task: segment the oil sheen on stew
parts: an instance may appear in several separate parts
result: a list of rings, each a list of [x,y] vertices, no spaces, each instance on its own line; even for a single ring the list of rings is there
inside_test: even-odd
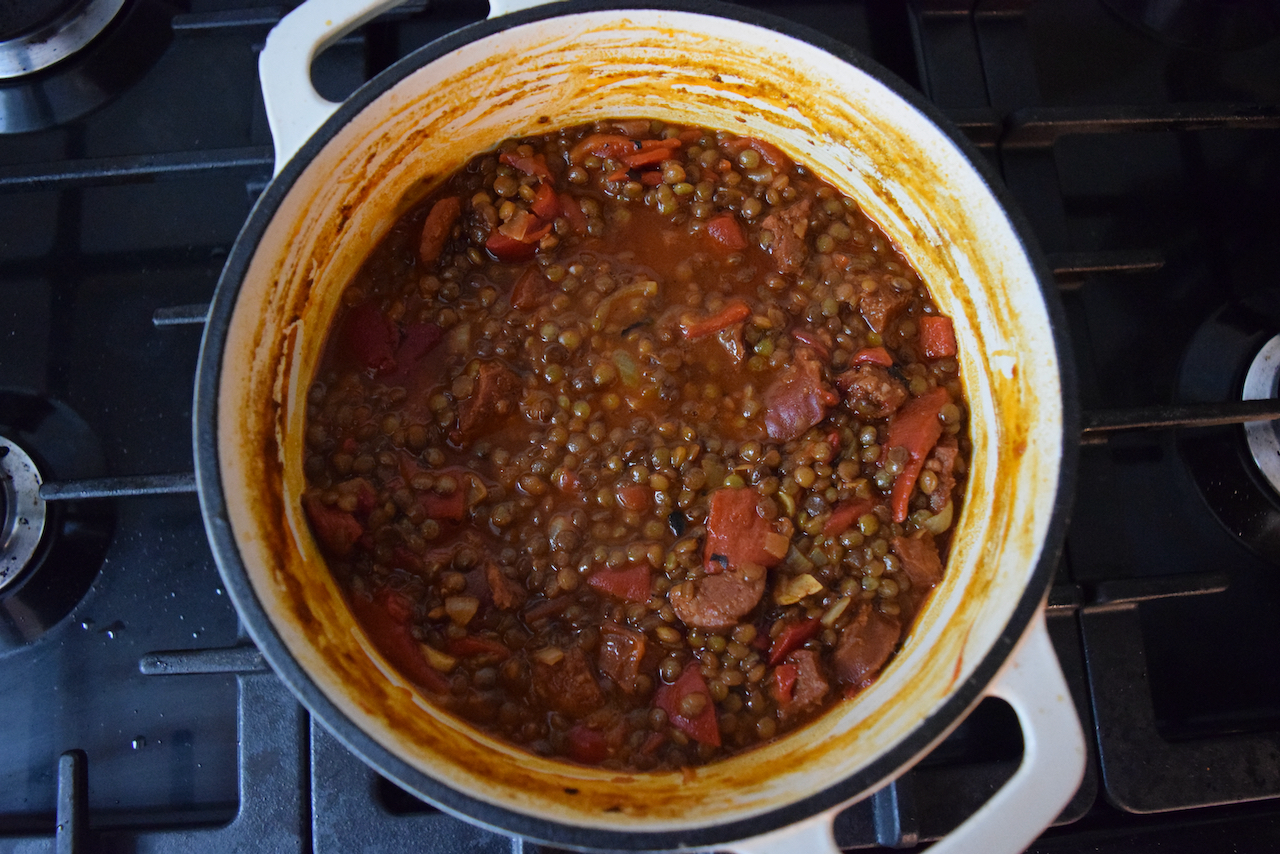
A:
[[[348,286],[309,397],[304,510],[359,623],[382,654],[435,703],[493,735],[543,756],[631,771],[671,769],[714,761],[791,731],[866,687],[889,662],[943,570],[948,535],[963,489],[969,445],[951,321],[939,314],[920,278],[858,205],[768,143],[717,131],[622,119],[509,142],[476,157],[393,227]]]

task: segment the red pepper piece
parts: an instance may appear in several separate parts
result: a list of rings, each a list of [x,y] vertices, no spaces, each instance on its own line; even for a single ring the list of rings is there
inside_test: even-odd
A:
[[[519,241],[505,235],[497,229],[493,229],[486,241],[485,248],[499,261],[505,263],[517,263],[531,260],[536,252],[536,244]]]
[[[711,316],[703,319],[686,323],[681,322],[681,330],[685,340],[694,341],[715,333],[736,323],[744,320],[751,316],[750,306],[742,300],[733,299],[722,310]]]
[[[655,170],[642,173],[640,177],[641,183],[646,186],[656,187],[663,183],[663,176],[661,172]]]
[[[743,231],[734,214],[726,211],[716,215],[708,220],[706,224],[706,233],[719,244],[730,251],[741,251],[748,245]]]
[[[418,497],[418,502],[428,517],[435,520],[460,521],[466,516],[466,502],[464,492],[460,489],[455,489],[451,494],[441,495],[431,491],[420,493]]]
[[[943,429],[939,416],[942,408],[951,401],[949,395],[944,387],[934,387],[921,396],[909,400],[890,420],[887,438],[883,446],[886,450],[895,447],[905,447],[909,456],[904,468],[895,481],[891,496],[891,504],[893,511],[893,521],[900,523],[907,518],[910,497],[926,459],[940,437]]]
[[[875,503],[869,499],[850,499],[838,504],[825,524],[822,531],[823,535],[828,538],[838,536],[854,526],[863,515],[872,512]]]
[[[770,650],[768,662],[770,666],[779,665],[791,651],[799,648],[818,633],[822,627],[820,620],[816,618],[808,618],[803,620],[788,623],[774,639]]]
[[[681,132],[678,137],[681,142],[686,145],[694,142],[701,138],[702,134],[700,130],[694,128],[690,128]]]
[[[465,636],[460,638],[449,639],[446,643],[446,651],[451,655],[461,658],[483,655],[496,657],[502,661],[511,656],[511,650],[499,641],[488,638],[473,636]]]
[[[523,155],[513,152],[503,152],[499,157],[500,162],[510,166],[526,174],[536,176],[550,181],[554,177],[549,168],[543,154],[537,154],[530,156]]]
[[[650,490],[643,486],[636,484],[620,486],[617,490],[618,502],[628,511],[642,512],[648,509],[650,505],[651,495]]]
[[[626,601],[643,603],[648,601],[650,594],[650,567],[645,564],[636,564],[626,568],[615,570],[605,567],[597,570],[587,580],[588,585],[595,589]]]
[[[854,364],[873,364],[885,367],[891,367],[893,364],[893,358],[883,346],[877,347],[864,348],[856,352],[851,359],[850,362]]]
[[[749,487],[717,489],[712,495],[706,525],[707,530],[704,563],[709,574],[722,572],[726,565],[736,567],[749,563],[770,567],[778,564],[784,555],[776,555],[765,549],[766,540],[775,533],[774,520],[763,519],[758,510],[760,495],[755,489]]]
[[[588,221],[578,201],[568,193],[560,193],[561,208],[573,231],[580,236],[588,233]]]
[[[596,765],[608,758],[608,747],[606,737],[602,733],[591,729],[582,724],[577,724],[567,732],[568,740],[567,750],[570,758],[583,764]]]
[[[699,742],[719,747],[721,742],[714,702],[703,678],[699,665],[695,662],[690,662],[675,683],[659,686],[653,705],[666,711],[671,724]],[[687,695],[696,693],[705,696],[705,705],[697,716],[689,719],[680,713],[682,701]]]
[[[396,368],[395,351],[398,344],[398,331],[393,321],[386,317],[376,305],[366,302],[351,308],[344,321],[342,338],[350,354],[360,366],[377,374],[389,373]]]
[[[641,753],[647,755],[651,755],[666,742],[666,734],[663,732],[652,732],[640,748]]]
[[[957,345],[954,333],[953,323],[950,318],[939,316],[925,316],[920,318],[918,323],[919,337],[925,357],[929,359],[937,359],[953,357],[957,354]]]
[[[525,270],[517,281],[513,288],[511,302],[513,307],[523,311],[531,310],[537,306],[547,281],[539,269],[535,266]]]
[[[680,148],[681,144],[679,139],[674,139],[660,140],[646,140],[642,142],[640,150],[634,153],[622,156],[620,160],[630,168],[638,168],[655,165],[671,158],[674,150]]]
[[[317,539],[326,550],[338,557],[346,557],[364,534],[364,528],[351,513],[324,504],[317,498],[304,495],[302,503]]]
[[[639,150],[640,146],[638,142],[628,137],[614,134],[592,134],[575,145],[570,152],[570,161],[578,165],[588,154],[603,158],[618,158],[624,155],[634,153]]]
[[[540,184],[533,200],[530,204],[530,208],[537,217],[545,222],[552,220],[560,214],[561,208],[559,198],[550,184]]]
[[[439,200],[433,206],[425,220],[419,247],[419,259],[424,266],[431,266],[437,261],[461,213],[461,203],[458,197],[448,197]]]
[[[777,666],[773,672],[773,699],[782,706],[789,705],[792,699],[792,694],[799,670],[795,664],[785,663]]]
[[[606,177],[606,181],[611,182],[616,182],[624,180],[629,176],[629,170],[625,168],[621,168]]]

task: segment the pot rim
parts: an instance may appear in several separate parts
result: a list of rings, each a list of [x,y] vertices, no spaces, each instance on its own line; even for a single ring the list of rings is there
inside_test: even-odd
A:
[[[209,541],[220,573],[245,627],[276,673],[302,703],[340,741],[378,771],[445,811],[503,833],[568,847],[652,850],[707,846],[757,836],[815,816],[900,773],[959,722],[980,699],[1045,601],[1061,550],[1074,492],[1079,426],[1076,378],[1063,308],[1030,225],[986,159],[934,104],[887,69],[842,43],[809,28],[760,11],[707,0],[565,0],[470,24],[419,48],[359,87],[303,145],[263,191],[234,243],[215,290],[201,343],[193,409],[193,433],[197,491]],[[679,12],[723,18],[766,29],[808,43],[875,78],[934,125],[958,149],[1003,210],[1040,288],[1056,353],[1062,399],[1061,457],[1052,512],[1037,562],[1004,629],[969,677],[903,740],[854,773],[801,800],[747,818],[677,830],[647,831],[590,828],[526,814],[466,795],[425,774],[377,742],[346,717],[293,658],[252,587],[229,521],[218,453],[218,397],[226,339],[240,289],[259,242],[280,205],[312,158],[351,120],[396,83],[423,66],[471,42],[526,23],[582,13],[632,10]]]

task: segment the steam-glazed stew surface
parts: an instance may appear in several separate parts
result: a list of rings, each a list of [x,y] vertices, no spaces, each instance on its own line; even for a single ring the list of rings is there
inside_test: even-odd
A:
[[[304,510],[357,619],[376,647],[432,701],[488,732],[539,754],[626,770],[667,769],[710,762],[792,730],[869,684],[888,662],[944,568],[942,558],[962,493],[969,445],[951,321],[939,315],[919,277],[857,204],[767,143],[709,130],[627,120],[572,128],[481,153],[393,227],[348,287],[309,397]]]

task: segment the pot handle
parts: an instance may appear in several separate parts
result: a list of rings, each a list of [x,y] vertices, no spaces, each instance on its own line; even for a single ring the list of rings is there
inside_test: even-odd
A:
[[[308,0],[283,18],[272,30],[259,57],[260,82],[275,151],[274,175],[278,173],[303,144],[340,106],[322,97],[315,89],[310,76],[311,63],[318,54],[347,33],[381,13],[400,4],[406,0]],[[490,18],[547,3],[552,0],[490,0]]]
[[[995,795],[955,830],[929,848],[929,854],[959,854],[978,851],[994,854],[1021,852],[1055,819],[1077,791],[1084,772],[1086,752],[1083,732],[1051,642],[1043,608],[1038,611],[1005,666],[985,693],[1006,700],[1017,714],[1023,734],[1024,757],[1017,771]],[[811,820],[768,835],[726,846],[736,854],[780,854],[802,850],[812,852],[839,852],[834,840],[833,823],[842,806]]]
[[[338,109],[339,105],[324,98],[316,91],[310,77],[311,63],[317,55],[344,35],[384,11],[400,4],[405,0],[309,0],[288,14],[271,30],[259,58],[260,83],[275,151],[274,175],[278,173],[309,137]]]

